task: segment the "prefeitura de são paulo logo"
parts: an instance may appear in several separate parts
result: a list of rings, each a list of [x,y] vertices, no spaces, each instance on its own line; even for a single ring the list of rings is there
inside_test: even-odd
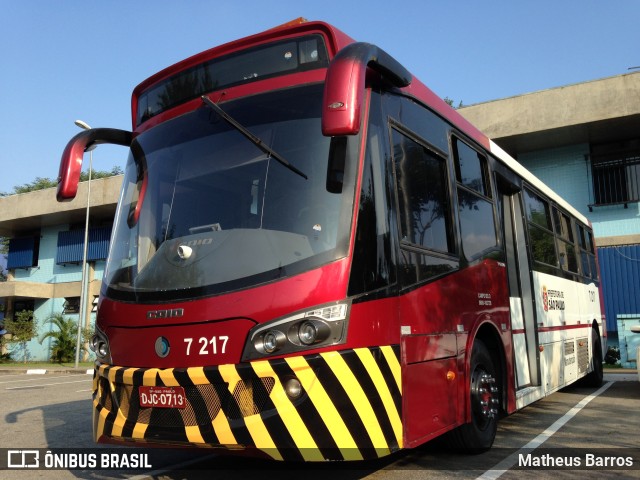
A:
[[[565,292],[561,290],[547,289],[547,287],[543,285],[542,290],[542,298],[543,308],[545,312],[552,310],[557,310],[561,311],[565,310]]]

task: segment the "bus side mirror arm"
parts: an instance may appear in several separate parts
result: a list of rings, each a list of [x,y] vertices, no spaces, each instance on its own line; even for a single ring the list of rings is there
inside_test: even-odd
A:
[[[324,91],[322,119],[322,133],[326,136],[355,135],[359,132],[361,119],[361,107],[364,94],[366,73],[368,67],[381,75],[394,86],[400,88],[409,86],[412,80],[412,75],[398,62],[383,50],[369,43],[358,42],[349,45],[340,50],[331,62],[327,72]]]
[[[58,183],[56,197],[59,202],[69,201],[75,198],[80,177],[84,153],[92,146],[100,144],[115,144],[130,147],[133,137],[132,132],[117,129],[103,128],[97,128],[80,132],[69,141],[62,155],[59,168]]]

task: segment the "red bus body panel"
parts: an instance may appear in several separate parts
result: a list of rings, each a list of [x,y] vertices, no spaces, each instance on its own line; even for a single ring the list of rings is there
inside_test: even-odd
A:
[[[468,356],[477,330],[483,325],[487,325],[500,334],[504,351],[495,353],[505,359],[506,385],[509,412],[515,410],[515,403],[509,307],[506,271],[504,264],[489,259],[479,264],[454,273],[399,297],[400,323],[411,327],[411,334],[402,336],[401,349],[403,388],[403,410],[405,434],[405,446],[412,447],[470,420],[464,416],[468,412],[469,384],[469,367]]]

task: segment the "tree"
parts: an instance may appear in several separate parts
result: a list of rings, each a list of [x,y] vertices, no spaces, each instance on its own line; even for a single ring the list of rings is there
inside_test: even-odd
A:
[[[462,108],[464,106],[462,101],[461,100],[456,108],[454,105],[454,100],[446,96],[444,99],[445,103],[446,103],[453,108],[456,109]]]
[[[14,189],[12,193],[8,193],[0,192],[0,197],[16,194],[26,193],[53,187],[57,187],[58,183],[57,180],[44,177],[36,177],[34,180],[26,184],[14,186]],[[123,172],[120,166],[115,166],[109,171],[92,170],[91,177],[93,179],[99,179],[122,174]],[[81,172],[80,181],[88,181],[88,171]]]
[[[13,344],[17,344],[22,352],[24,364],[29,357],[27,343],[37,335],[37,323],[32,310],[23,310],[23,311],[15,313],[15,319],[9,319],[5,318],[4,323],[5,328],[11,336],[8,340],[8,343]]]
[[[52,343],[50,353],[50,358],[52,362],[62,363],[70,361],[75,358],[76,345],[77,339],[77,324],[73,319],[66,317],[61,313],[57,313],[50,316],[45,323],[49,323],[55,328],[47,332],[40,337],[39,342],[41,344],[48,338],[52,338]]]
[[[109,171],[92,170],[91,175],[92,180],[114,176],[118,175],[123,174],[123,170],[118,166],[115,166]],[[88,171],[82,171],[80,177],[80,182],[88,181]]]

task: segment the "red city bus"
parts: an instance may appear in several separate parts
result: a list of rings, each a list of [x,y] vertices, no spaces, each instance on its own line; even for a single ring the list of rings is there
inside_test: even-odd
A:
[[[97,357],[93,389],[94,436],[97,442],[215,447],[266,455],[279,460],[374,459],[446,434],[453,446],[471,451],[491,448],[499,418],[579,379],[594,386],[602,382],[602,356],[605,337],[595,251],[589,222],[429,90],[388,54],[374,45],[356,42],[329,24],[301,20],[203,52],[159,72],[136,87],[132,97],[133,132],[99,128],[81,132],[70,141],[61,160],[58,200],[75,197],[84,151],[96,143],[120,144],[130,148],[100,297],[93,346]]]

